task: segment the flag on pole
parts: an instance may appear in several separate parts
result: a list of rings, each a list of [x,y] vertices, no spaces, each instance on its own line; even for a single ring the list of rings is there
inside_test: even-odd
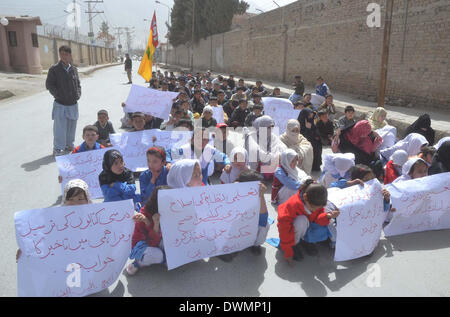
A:
[[[156,11],[154,14],[151,25],[150,35],[146,49],[139,68],[138,72],[148,83],[152,77],[152,70],[153,58],[156,48],[159,44],[158,39],[158,35],[156,19]]]

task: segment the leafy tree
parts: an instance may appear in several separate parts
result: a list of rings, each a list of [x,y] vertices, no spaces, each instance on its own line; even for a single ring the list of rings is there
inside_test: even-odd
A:
[[[115,39],[115,37],[110,34],[109,33],[109,27],[107,23],[106,22],[102,22],[100,29],[100,31],[97,37],[97,39],[103,40],[108,43],[112,43]]]
[[[192,41],[192,18],[194,2],[195,3],[194,43],[198,43],[201,38],[205,38],[211,35],[229,31],[231,27],[233,16],[237,14],[244,14],[250,6],[247,2],[240,0],[175,0],[171,15],[172,21],[172,25],[169,30],[169,39],[172,44],[176,46],[181,44],[185,44]]]

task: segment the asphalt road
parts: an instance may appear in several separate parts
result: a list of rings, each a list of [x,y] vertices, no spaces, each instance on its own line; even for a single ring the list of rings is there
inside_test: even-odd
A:
[[[305,257],[304,261],[291,268],[286,264],[281,253],[270,245],[265,244],[263,254],[257,257],[246,251],[240,253],[232,263],[225,263],[216,258],[192,263],[171,271],[162,266],[155,266],[141,270],[136,276],[132,277],[122,274],[117,282],[108,289],[93,296],[231,296],[244,297],[265,296],[269,297],[290,296],[450,296],[450,230],[405,235],[387,239],[383,237],[374,253],[369,257],[343,263],[334,263],[332,251],[325,245],[320,245],[318,257]],[[0,238],[3,244],[0,260],[0,296],[17,296],[17,269],[15,258],[17,247],[14,228],[14,213],[23,210],[54,206],[61,203],[60,187],[57,180],[58,172],[52,153],[52,127],[51,112],[53,99],[47,91],[23,99],[0,103],[0,145],[2,152],[0,159],[1,172],[0,187]],[[91,77],[82,79],[83,94],[80,103],[80,117],[77,128],[76,145],[82,142],[81,133],[84,126],[95,122],[97,111],[104,108],[109,111],[111,120],[118,133],[123,114],[121,102],[126,100],[130,88],[122,65],[95,72]],[[381,276],[379,287],[375,287],[368,277],[376,270]],[[269,233],[269,237],[279,237],[275,222]],[[135,84],[144,85],[144,81],[135,74]],[[271,218],[276,219],[276,211],[269,205]],[[270,194],[265,196],[270,203]]]

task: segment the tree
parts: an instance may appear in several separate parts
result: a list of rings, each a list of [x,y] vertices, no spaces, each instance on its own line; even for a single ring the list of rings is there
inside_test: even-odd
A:
[[[109,33],[109,27],[107,23],[106,22],[102,22],[100,29],[100,31],[97,37],[97,39],[103,40],[107,43],[112,43],[115,39],[115,37],[110,34]]]
[[[249,7],[248,3],[241,0],[175,0],[171,16],[172,20],[172,25],[169,30],[169,39],[172,45],[179,45],[191,42],[192,36],[192,18],[194,1],[195,1],[195,7],[194,42],[197,43],[201,38],[205,38],[212,35],[229,31],[231,27],[233,16],[237,14],[244,14]]]

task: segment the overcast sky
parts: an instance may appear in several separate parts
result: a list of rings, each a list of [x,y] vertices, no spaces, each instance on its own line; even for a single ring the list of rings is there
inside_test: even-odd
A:
[[[134,41],[133,42],[135,46],[144,46],[148,39],[150,22],[145,22],[144,19],[151,19],[155,10],[156,10],[160,42],[165,42],[165,36],[167,33],[167,28],[165,24],[168,18],[168,8],[162,5],[155,3],[155,0],[104,0],[104,3],[92,4],[93,11],[104,11],[104,13],[98,15],[93,19],[94,23],[94,32],[98,33],[99,27],[103,21],[107,21],[110,27],[135,27]],[[0,0],[0,16],[7,15],[22,15],[39,16],[42,22],[62,26],[66,26],[67,15],[64,11],[73,0]],[[246,0],[250,5],[249,12],[258,13],[262,13],[258,10],[269,11],[278,7],[272,0]],[[87,9],[88,4],[81,0],[76,0],[81,6],[81,23],[80,34],[87,34],[89,30]],[[275,0],[281,6],[297,1],[295,0]],[[160,2],[165,4],[171,8],[173,5],[173,0],[160,0]],[[122,34],[122,43],[125,43],[125,36]]]

